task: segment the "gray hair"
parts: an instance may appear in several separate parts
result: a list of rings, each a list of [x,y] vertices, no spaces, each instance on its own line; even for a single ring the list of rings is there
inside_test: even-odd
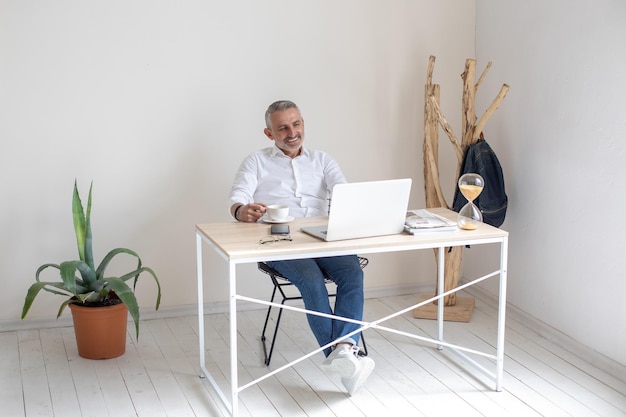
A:
[[[287,100],[280,100],[271,104],[268,108],[265,113],[265,119],[266,127],[270,130],[271,114],[277,111],[281,111],[286,110],[291,108],[295,108],[298,112],[300,111],[297,105],[291,101]]]

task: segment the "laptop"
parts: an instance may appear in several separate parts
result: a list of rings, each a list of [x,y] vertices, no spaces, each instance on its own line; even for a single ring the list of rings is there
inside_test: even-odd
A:
[[[310,235],[326,241],[332,241],[403,233],[412,180],[410,178],[400,179],[366,182],[338,184],[333,187],[331,206],[327,225],[302,227],[301,231]]]

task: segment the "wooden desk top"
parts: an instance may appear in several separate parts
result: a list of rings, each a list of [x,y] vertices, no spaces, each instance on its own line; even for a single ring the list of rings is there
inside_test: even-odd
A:
[[[374,253],[464,245],[500,242],[509,236],[507,232],[483,223],[475,231],[460,230],[448,232],[436,232],[413,235],[405,233],[375,237],[326,242],[310,236],[300,231],[300,227],[326,224],[327,217],[311,217],[309,218],[299,218],[289,222],[292,241],[280,241],[272,243],[260,244],[260,239],[270,236],[270,223],[250,223],[233,222],[201,224],[196,225],[197,232],[215,247],[218,252],[228,260],[239,263],[267,260],[290,259],[308,257]],[[456,221],[458,213],[444,208],[435,208],[428,210]]]

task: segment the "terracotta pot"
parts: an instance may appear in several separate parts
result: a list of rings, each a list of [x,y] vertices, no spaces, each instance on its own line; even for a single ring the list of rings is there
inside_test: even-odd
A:
[[[105,359],[114,358],[120,356],[125,352],[128,311],[127,307],[122,303],[113,306],[95,307],[89,307],[73,304],[69,304],[72,314],[78,350],[79,355],[84,358],[91,359]]]

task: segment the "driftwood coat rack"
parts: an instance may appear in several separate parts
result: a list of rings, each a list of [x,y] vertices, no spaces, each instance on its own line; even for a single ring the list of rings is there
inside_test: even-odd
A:
[[[451,143],[457,158],[457,164],[456,177],[458,181],[460,171],[466,149],[471,145],[477,142],[488,120],[503,101],[509,89],[508,84],[503,84],[498,94],[481,117],[477,120],[475,109],[475,96],[491,65],[490,61],[476,83],[475,81],[476,61],[472,59],[466,59],[464,72],[460,75],[463,81],[462,110],[462,132],[460,140],[455,134],[452,128],[442,113],[440,107],[440,85],[432,83],[435,60],[435,56],[430,56],[429,61],[425,91],[424,122],[424,137],[423,148],[425,199],[426,208],[443,207],[450,208],[441,189],[438,162],[438,138],[439,126],[445,132]],[[463,247],[457,246],[445,251],[444,270],[444,291],[448,291],[458,286]],[[444,297],[444,306],[449,307],[456,306],[457,302],[456,292]],[[451,315],[445,320],[469,321],[470,314]],[[422,309],[417,309],[413,314],[419,318],[418,312]],[[471,311],[474,303],[471,299]],[[437,251],[435,249],[435,255],[437,262]]]

